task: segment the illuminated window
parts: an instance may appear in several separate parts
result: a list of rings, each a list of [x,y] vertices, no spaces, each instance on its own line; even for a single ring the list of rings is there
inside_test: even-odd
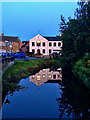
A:
[[[43,72],[45,72],[45,69],[43,69]]]
[[[37,40],[37,46],[40,46],[41,45],[40,40]]]
[[[33,79],[36,77],[33,75],[32,78]]]
[[[42,77],[45,78],[45,74],[44,73]]]
[[[40,80],[41,77],[38,73],[37,78],[37,80]]]
[[[50,73],[49,76],[50,79],[52,77]]]

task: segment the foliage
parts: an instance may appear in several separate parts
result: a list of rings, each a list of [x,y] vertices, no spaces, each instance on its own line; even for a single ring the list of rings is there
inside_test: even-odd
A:
[[[75,65],[74,71],[75,70],[77,70],[73,73],[78,73],[80,79],[82,79],[83,83],[88,87],[89,87],[88,84],[89,83],[88,79],[90,79],[90,78],[88,78],[90,71],[89,72],[90,68],[90,59],[88,60],[86,60],[86,58],[87,56],[83,58],[83,55],[84,56],[88,54],[89,52],[90,54],[90,1],[88,2],[78,2],[79,7],[76,10],[75,14],[74,19],[71,19],[70,16],[66,22],[65,18],[61,15],[61,21],[59,25],[60,25],[60,30],[62,33],[61,39],[63,40],[63,46],[61,58],[60,56],[55,64],[56,69],[57,68],[59,67],[73,69],[74,65]],[[79,61],[77,60],[84,58],[82,59],[84,60]],[[86,67],[85,65],[86,63]],[[84,61],[85,60],[87,61]]]
[[[5,96],[7,92],[13,90],[13,91],[17,89],[18,89],[19,85],[18,87],[17,84],[20,80],[20,79],[25,78],[32,74],[34,74],[40,70],[41,69],[47,67],[52,67],[53,63],[54,65],[55,60],[51,59],[39,59],[37,60],[22,61],[15,61],[15,64],[6,70],[4,74],[3,73],[2,81],[3,85],[2,89],[3,87],[3,91],[2,95]]]
[[[74,67],[73,70],[74,74],[83,82],[86,87],[90,88],[90,54],[88,55],[84,57],[82,57],[84,58],[76,62]]]
[[[59,65],[60,67],[61,63],[59,61],[59,60],[63,62],[64,63],[63,66],[67,66],[68,68],[68,63],[71,68],[72,68],[77,60],[81,59],[85,54],[90,52],[90,2],[86,3],[88,2],[78,2],[79,8],[76,9],[75,15],[75,19],[71,19],[70,16],[67,22],[64,17],[61,14],[61,21],[59,25],[60,25],[60,31],[62,32],[62,36],[61,38],[63,41],[63,50],[62,55],[57,62],[58,63],[60,63]]]

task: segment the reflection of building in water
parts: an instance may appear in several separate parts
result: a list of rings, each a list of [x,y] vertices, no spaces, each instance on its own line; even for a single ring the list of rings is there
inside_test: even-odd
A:
[[[58,81],[62,80],[62,74],[58,71],[50,71],[49,67],[48,69],[44,69],[39,71],[39,72],[34,75],[30,76],[30,81],[39,86],[46,82],[50,80],[54,81],[57,80]]]

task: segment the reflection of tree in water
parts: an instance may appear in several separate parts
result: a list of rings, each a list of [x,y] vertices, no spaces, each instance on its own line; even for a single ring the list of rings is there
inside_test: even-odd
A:
[[[64,72],[63,77],[63,86],[66,88],[61,88],[63,87],[59,88],[62,89],[63,93],[62,92],[61,98],[57,98],[57,99],[59,106],[60,114],[60,118],[72,117],[73,118],[86,118],[90,117],[89,114],[89,110],[88,112],[89,106],[88,107],[89,100],[88,96],[89,96],[88,92],[89,92],[86,88],[82,87],[75,82],[75,79],[70,72],[70,74],[68,74]]]

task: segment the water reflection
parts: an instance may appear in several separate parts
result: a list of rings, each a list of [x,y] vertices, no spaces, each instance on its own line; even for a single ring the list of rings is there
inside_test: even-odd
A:
[[[63,84],[64,88],[59,88],[62,89],[62,93],[61,97],[60,97],[56,99],[58,102],[60,114],[60,118],[61,118],[65,117],[66,114],[66,117],[66,118],[71,116],[72,114],[72,118],[90,118],[90,112],[88,111],[89,107],[89,103],[90,99],[89,96],[90,94],[88,93],[89,91],[85,88],[84,87],[84,86],[79,85],[76,81],[76,79],[71,72],[65,72],[64,70],[63,75]]]
[[[63,71],[63,73],[61,68],[60,67],[57,71],[53,71],[48,68],[49,69],[45,69],[41,70],[37,73],[25,79],[22,79],[19,84],[20,86],[24,86],[27,88],[16,91],[12,94],[11,91],[6,98],[4,102],[2,112],[3,110],[3,118],[16,118],[17,115],[18,117],[19,118],[67,118],[88,118],[88,110],[90,110],[88,106],[89,101],[88,100],[88,94],[87,90],[82,87],[75,82],[76,80],[76,78],[74,78],[71,72],[69,74],[67,71]]]
[[[62,81],[62,76],[61,69],[58,71],[53,71],[48,68],[49,69],[44,69],[39,71],[39,72],[34,75],[30,76],[30,81],[36,85],[39,86],[43,84],[48,81],[48,82],[53,81],[51,82],[58,81]]]

